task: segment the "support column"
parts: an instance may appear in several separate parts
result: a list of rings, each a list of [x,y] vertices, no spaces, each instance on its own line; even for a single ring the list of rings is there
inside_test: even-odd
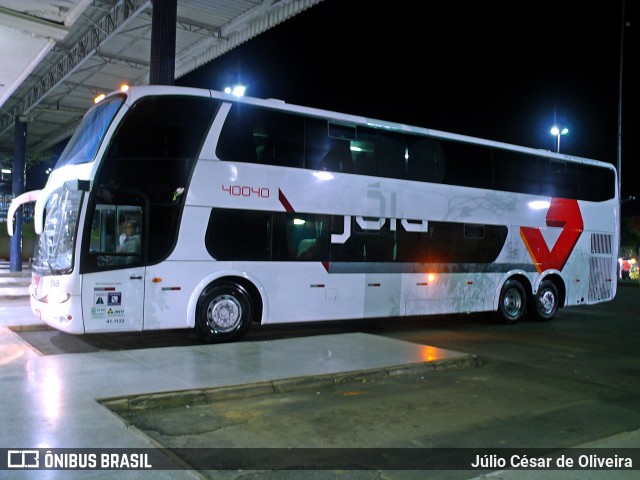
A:
[[[177,0],[153,0],[152,25],[151,43],[150,70],[149,83],[152,85],[173,85],[175,76],[176,25],[177,15]]]
[[[15,137],[13,162],[12,191],[14,198],[24,193],[25,187],[25,171],[27,123],[26,118],[20,116],[16,116],[15,123]],[[23,206],[16,211],[14,225],[15,230],[14,234],[10,239],[10,272],[18,272],[22,271],[22,238]]]

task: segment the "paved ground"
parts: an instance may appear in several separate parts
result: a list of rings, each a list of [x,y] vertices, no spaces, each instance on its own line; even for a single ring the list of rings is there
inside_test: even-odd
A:
[[[196,450],[211,447],[275,449],[297,448],[324,449],[372,448],[414,449],[428,455],[431,450],[450,455],[449,447],[473,449],[518,447],[557,451],[574,447],[617,448],[620,455],[632,448],[635,461],[639,462],[640,385],[637,375],[637,330],[639,290],[626,285],[612,304],[563,311],[561,320],[550,324],[528,323],[513,328],[483,323],[453,326],[457,332],[448,336],[471,351],[475,345],[487,362],[474,369],[445,370],[433,375],[411,372],[391,377],[365,377],[336,385],[308,384],[298,391],[277,392],[256,388],[253,395],[195,397],[165,396],[156,400],[128,398],[128,402],[112,405],[132,427],[138,428],[160,446],[171,448],[188,464],[197,468],[206,478],[254,479],[298,478],[300,472],[209,471],[213,456],[226,458],[232,465],[238,461],[225,451]],[[416,471],[376,469],[369,472],[336,468],[323,472],[324,478],[359,478],[414,479],[422,478],[467,479],[475,475],[470,471]],[[507,471],[494,467],[483,474],[496,478],[638,478],[638,471]],[[280,468],[308,460],[291,458],[284,449],[269,452],[281,458]],[[349,456],[340,450],[330,450],[334,457],[348,463]],[[418,337],[400,329],[397,335],[406,339]],[[428,333],[437,344],[446,337]],[[320,472],[304,472],[313,479]]]
[[[49,448],[148,448],[156,446],[152,439],[125,424],[122,419],[98,403],[100,399],[119,397],[149,398],[151,402],[177,391],[180,398],[190,398],[192,391],[204,392],[215,391],[220,387],[245,389],[257,384],[267,384],[275,391],[285,391],[311,380],[338,381],[362,374],[369,376],[387,376],[407,370],[433,373],[435,369],[476,367],[475,356],[371,335],[357,333],[216,345],[175,346],[112,351],[42,355],[11,329],[32,329],[36,324],[23,302],[4,302],[0,310],[4,327],[0,327],[0,449],[41,449],[42,457]],[[0,471],[1,480],[29,478],[47,479],[70,478],[193,478],[195,473],[187,470],[146,472],[41,470],[27,471]]]

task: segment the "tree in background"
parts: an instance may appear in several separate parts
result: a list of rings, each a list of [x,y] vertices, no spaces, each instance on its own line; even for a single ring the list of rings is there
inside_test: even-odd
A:
[[[640,239],[640,215],[627,217],[622,217],[621,228],[621,247],[620,256],[626,258],[633,257],[637,257],[639,253]]]

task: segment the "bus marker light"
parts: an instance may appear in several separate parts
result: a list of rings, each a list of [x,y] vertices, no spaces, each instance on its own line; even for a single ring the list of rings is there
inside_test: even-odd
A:
[[[162,282],[162,278],[160,277],[155,277],[153,278],[152,279],[152,283],[158,283]]]
[[[427,278],[429,282],[434,282],[436,278],[436,275],[431,273],[429,274],[428,274]]]

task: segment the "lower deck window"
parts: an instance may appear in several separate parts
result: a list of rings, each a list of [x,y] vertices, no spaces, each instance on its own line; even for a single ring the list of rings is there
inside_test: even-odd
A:
[[[358,222],[352,217],[349,238],[343,243],[331,243],[331,234],[342,234],[344,229],[344,216],[339,216],[285,212],[271,212],[213,208],[211,214],[206,234],[205,244],[210,255],[217,260],[258,261],[309,261],[439,263],[491,263],[497,258],[505,243],[508,231],[507,226],[487,225],[475,225],[452,222],[429,222],[428,232],[406,231],[395,221],[393,229],[389,218],[382,222]],[[362,223],[371,227],[362,228]]]

